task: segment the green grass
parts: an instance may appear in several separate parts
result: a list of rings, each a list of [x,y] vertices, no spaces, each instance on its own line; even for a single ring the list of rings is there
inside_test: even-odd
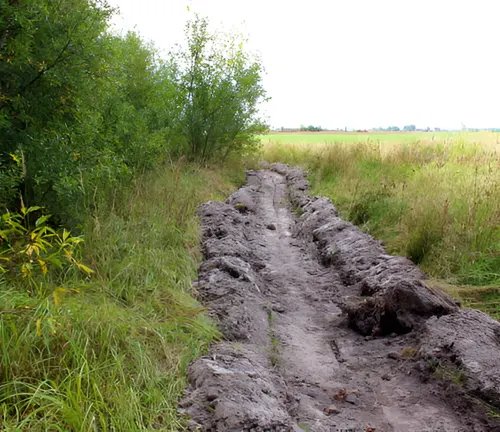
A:
[[[452,141],[383,143],[371,141],[298,144],[271,142],[263,146],[263,158],[272,162],[277,161],[303,166],[309,170],[313,194],[327,196],[336,204],[342,215],[383,241],[389,253],[406,255],[433,277],[454,285],[500,285],[500,154],[488,143],[472,143],[458,136]]]
[[[438,142],[450,144],[457,141],[462,141],[472,143],[481,143],[490,147],[500,149],[500,133],[496,132],[481,131],[479,132],[365,132],[311,132],[271,133],[261,136],[261,142],[264,144],[314,144],[337,143],[379,143],[392,144],[413,143],[417,142],[424,143],[431,143]]]
[[[195,280],[200,259],[198,222],[195,213],[197,206],[208,199],[223,199],[243,180],[241,167],[205,169],[179,163],[138,179],[130,187],[109,193],[110,201],[95,208],[84,229],[85,241],[81,259],[95,270],[95,276],[86,280],[72,273],[46,280],[38,296],[21,281],[0,281],[0,429],[7,431],[97,431],[182,430],[182,421],[176,413],[177,402],[186,384],[186,367],[192,359],[204,353],[210,343],[218,334],[193,297],[191,281]],[[57,287],[64,287],[67,293],[62,297],[53,294]]]

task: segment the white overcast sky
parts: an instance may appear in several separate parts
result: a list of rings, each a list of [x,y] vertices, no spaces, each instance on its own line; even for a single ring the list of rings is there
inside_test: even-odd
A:
[[[357,128],[412,124],[422,127],[460,128],[463,123],[468,127],[500,127],[500,0],[246,0],[110,0],[111,4],[120,7],[121,15],[114,20],[115,25],[124,30],[135,29],[145,38],[153,41],[159,49],[168,50],[174,43],[182,41],[184,25],[194,12],[207,16],[214,28],[235,29],[249,37],[251,49],[260,53],[267,72],[264,82],[271,100],[264,108],[273,127],[294,127],[311,124],[334,128],[340,127]]]

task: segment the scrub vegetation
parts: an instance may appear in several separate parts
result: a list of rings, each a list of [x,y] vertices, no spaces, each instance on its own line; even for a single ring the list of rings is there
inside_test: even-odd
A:
[[[256,105],[267,97],[261,84],[262,67],[258,58],[248,53],[240,36],[213,32],[205,18],[195,16],[186,28],[186,43],[162,58],[152,45],[133,33],[118,35],[109,31],[109,20],[115,12],[105,2],[81,0],[0,0],[0,313],[0,429],[43,431],[180,430],[182,426],[175,407],[186,382],[186,367],[219,334],[192,296],[200,256],[196,207],[208,199],[223,199],[243,181],[242,156],[255,150],[266,127],[256,111]]]

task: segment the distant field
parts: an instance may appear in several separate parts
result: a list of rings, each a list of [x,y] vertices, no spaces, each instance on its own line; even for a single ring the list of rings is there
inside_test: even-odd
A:
[[[500,149],[500,133],[494,132],[391,132],[369,132],[365,133],[349,132],[303,132],[285,133],[272,133],[264,135],[261,138],[263,143],[303,144],[326,143],[342,143],[354,142],[358,143],[371,142],[387,143],[440,142],[450,143],[460,141],[472,143],[480,143]]]

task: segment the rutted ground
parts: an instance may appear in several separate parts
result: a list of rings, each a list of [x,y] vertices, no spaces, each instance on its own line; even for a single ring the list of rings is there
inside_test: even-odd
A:
[[[191,365],[189,373],[191,384],[181,405],[183,412],[189,415],[191,428],[209,431],[482,431],[500,430],[493,415],[500,406],[500,372],[496,371],[500,356],[500,324],[479,312],[461,310],[450,297],[425,286],[425,276],[405,258],[388,256],[379,243],[338,217],[334,207],[327,199],[307,197],[307,182],[300,171],[277,165],[274,170],[248,172],[248,185],[231,196],[227,203],[209,202],[200,208],[203,231],[203,244],[206,260],[201,267],[196,285],[200,298],[219,322],[225,340],[213,346],[210,356],[200,358]]]

